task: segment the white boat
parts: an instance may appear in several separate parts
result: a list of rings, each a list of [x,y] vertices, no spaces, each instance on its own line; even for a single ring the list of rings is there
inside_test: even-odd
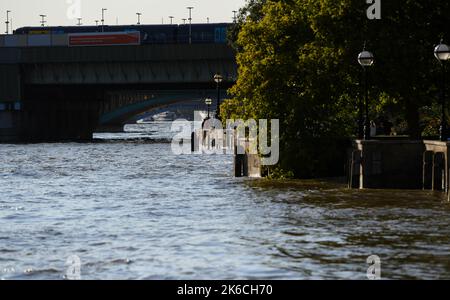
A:
[[[154,121],[174,121],[176,118],[176,114],[173,112],[164,112],[153,116],[151,119]]]

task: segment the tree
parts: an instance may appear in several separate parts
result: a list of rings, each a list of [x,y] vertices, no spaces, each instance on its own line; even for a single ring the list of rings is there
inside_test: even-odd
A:
[[[371,70],[371,106],[382,112],[388,107],[407,121],[411,138],[418,138],[421,132],[419,112],[422,107],[431,105],[435,98],[435,82],[439,67],[433,56],[433,47],[448,30],[450,5],[447,1],[405,0],[383,1],[382,20],[367,20],[365,1],[353,0],[287,0],[283,1],[267,0],[252,0],[241,12],[237,26],[238,34],[231,37],[238,52],[239,77],[236,84],[230,91],[233,97],[224,103],[222,109],[224,116],[233,118],[280,119],[281,129],[281,154],[280,169],[293,172],[295,177],[312,177],[336,175],[342,168],[342,160],[345,155],[341,140],[351,137],[356,131],[357,100],[362,70],[355,60],[364,45],[376,55],[376,65]]]
[[[239,50],[237,43],[238,35],[242,27],[246,22],[251,20],[255,22],[261,20],[264,16],[262,11],[263,7],[267,0],[247,0],[246,5],[240,9],[236,21],[234,25],[228,33],[228,39],[231,45],[237,50]]]

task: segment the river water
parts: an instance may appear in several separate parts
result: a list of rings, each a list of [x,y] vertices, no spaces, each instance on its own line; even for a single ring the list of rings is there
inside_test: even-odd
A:
[[[232,178],[232,156],[173,156],[170,144],[126,141],[120,139],[145,137],[160,138],[168,134],[166,125],[158,123],[128,127],[125,134],[99,134],[96,138],[117,140],[113,142],[80,144],[0,145],[0,279],[64,279],[69,267],[66,263],[67,258],[76,255],[80,260],[81,279],[366,279],[368,256],[377,255],[381,260],[381,276],[385,279],[450,279],[450,206],[440,193],[416,191],[349,191],[341,184],[316,181],[272,182]]]

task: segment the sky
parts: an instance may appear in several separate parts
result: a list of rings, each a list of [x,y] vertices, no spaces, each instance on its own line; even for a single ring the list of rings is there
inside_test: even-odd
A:
[[[120,24],[135,24],[137,20],[137,12],[142,13],[141,24],[161,24],[164,20],[164,24],[170,24],[170,16],[174,16],[173,23],[183,23],[182,19],[189,17],[188,5],[194,7],[192,14],[193,23],[206,23],[209,16],[211,22],[231,22],[233,18],[233,10],[237,10],[245,4],[246,0],[0,0],[0,19],[4,28],[0,30],[2,34],[6,29],[6,11],[11,10],[12,25],[14,29],[25,26],[40,26],[41,14],[47,15],[47,26],[58,26],[77,25],[77,18],[81,16],[83,25],[95,25],[95,20],[101,20],[102,8],[107,8],[105,15],[105,24],[114,25],[118,22]]]

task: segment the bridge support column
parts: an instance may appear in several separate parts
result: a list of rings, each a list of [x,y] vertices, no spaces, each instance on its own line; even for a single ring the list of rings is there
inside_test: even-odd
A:
[[[20,112],[16,111],[0,111],[0,143],[5,143],[16,142],[20,140]]]
[[[9,140],[11,142],[50,142],[73,141],[88,141],[92,140],[94,130],[98,122],[99,115],[98,110],[98,101],[94,100],[89,100],[72,101],[61,99],[53,99],[49,100],[24,101],[22,109],[19,114],[15,119],[14,127],[15,137]]]

